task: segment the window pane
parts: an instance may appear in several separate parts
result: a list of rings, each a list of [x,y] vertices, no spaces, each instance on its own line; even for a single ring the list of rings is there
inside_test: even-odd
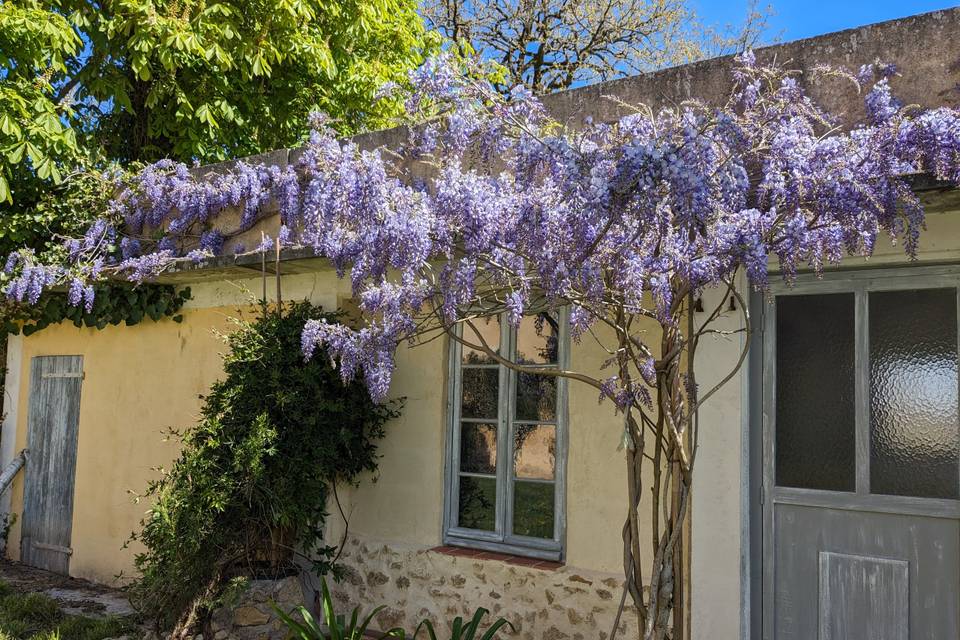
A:
[[[836,294],[785,296],[777,297],[776,318],[776,483],[780,486],[842,491],[855,491],[854,295],[850,293]]]
[[[515,411],[517,420],[541,421],[556,421],[556,394],[557,378],[553,376],[548,376],[531,373],[521,373],[517,374],[516,406]]]
[[[516,424],[514,428],[514,474],[518,478],[553,480],[555,475],[556,451],[556,431],[553,425]]]
[[[498,316],[490,318],[481,318],[473,321],[472,326],[464,324],[462,336],[465,341],[482,347],[483,343],[477,335],[477,331],[488,346],[499,353],[500,339],[500,324]],[[462,353],[462,362],[466,364],[473,364],[496,363],[496,361],[485,352],[481,350],[475,350],[463,344]]]
[[[496,478],[490,478],[467,476],[460,476],[458,525],[461,527],[491,531],[495,531],[496,501]]]
[[[555,313],[544,312],[533,316],[524,316],[517,331],[517,362],[524,363],[554,364],[558,362],[559,328],[559,320]]]
[[[516,481],[514,485],[513,528],[513,534],[541,538],[550,539],[554,538],[554,511],[555,485],[551,483]]]
[[[495,424],[481,423],[462,423],[461,438],[460,471],[471,473],[486,473],[491,474],[495,473],[497,456],[497,428]]]
[[[957,298],[955,288],[870,293],[869,300],[870,335],[871,441],[871,489],[872,493],[945,498],[958,498],[958,408]]]
[[[499,393],[499,370],[495,368],[462,368],[462,391],[461,417],[468,418],[496,419],[498,415]]]

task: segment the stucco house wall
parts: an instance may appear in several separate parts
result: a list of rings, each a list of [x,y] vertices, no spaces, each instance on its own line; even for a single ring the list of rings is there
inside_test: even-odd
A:
[[[596,391],[570,383],[564,562],[560,565],[474,557],[441,549],[448,389],[446,343],[439,341],[399,351],[392,395],[407,397],[403,416],[388,426],[378,474],[340,492],[350,521],[344,557],[348,577],[334,590],[340,601],[387,605],[378,624],[411,626],[424,615],[446,618],[485,606],[515,622],[523,639],[606,637],[620,597],[622,551],[620,530],[625,514],[625,461],[619,449],[621,423],[609,404],[598,405]],[[205,269],[174,274],[170,280],[193,288],[180,325],[169,320],[99,331],[60,326],[8,341],[8,370],[0,465],[25,446],[30,358],[39,355],[84,355],[71,574],[108,583],[130,573],[136,546],[122,547],[147,508],[130,498],[176,456],[176,445],[163,439],[166,429],[187,427],[195,421],[201,396],[221,373],[219,354],[223,346],[212,330],[228,328],[229,318],[250,304],[245,290],[260,291],[260,283],[254,272],[227,256]],[[749,586],[757,568],[751,565],[749,532],[748,369],[743,369],[701,411],[702,434],[694,484],[691,567],[694,638],[740,638],[750,618]],[[799,67],[830,61],[856,67],[879,58],[897,63],[904,74],[893,85],[908,100],[929,106],[957,103],[953,90],[960,80],[960,8],[770,48],[761,54],[791,60]],[[572,122],[590,113],[601,119],[616,118],[619,108],[601,96],[613,93],[627,102],[657,102],[694,96],[717,100],[729,87],[730,60],[717,60],[550,96],[546,104],[557,115]],[[960,206],[954,193],[929,195],[932,212],[921,246],[920,262],[960,264]],[[317,260],[302,260],[283,277],[284,299],[307,299],[331,309],[350,298],[349,285]],[[709,341],[699,352],[698,382],[706,389],[725,375],[743,348],[743,333]],[[873,259],[846,260],[843,268],[869,268],[906,263],[900,248],[882,240]],[[571,364],[576,369],[598,370],[603,357],[586,342],[571,346]],[[399,130],[360,136],[365,147],[396,143]],[[16,514],[22,510],[22,475],[4,499]],[[332,508],[327,537],[331,543],[340,542],[343,524]],[[813,88],[831,107],[838,108],[839,94],[826,85]],[[10,531],[8,555],[19,557],[19,524]],[[288,163],[298,152],[282,150],[266,156],[271,162]],[[704,307],[718,304],[722,291],[706,291]],[[276,218],[267,218],[251,234],[276,226]],[[860,108],[850,104],[850,122],[856,122]],[[738,314],[730,314],[729,329],[739,328]],[[936,43],[934,50],[916,46],[918,42]],[[628,634],[634,622],[628,614],[624,623]]]

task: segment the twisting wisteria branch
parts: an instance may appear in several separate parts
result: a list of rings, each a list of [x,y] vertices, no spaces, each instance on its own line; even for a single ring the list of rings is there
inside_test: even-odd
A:
[[[869,256],[882,234],[902,244],[907,255],[915,256],[925,213],[907,178],[921,171],[954,184],[960,183],[960,112],[946,108],[922,110],[902,106],[891,92],[892,66],[871,63],[855,73],[821,67],[808,73],[840,76],[864,96],[866,120],[847,129],[805,94],[799,73],[761,65],[747,52],[734,68],[729,99],[719,108],[691,100],[656,112],[644,105],[614,123],[586,122],[574,131],[558,125],[531,94],[519,88],[504,98],[469,68],[445,55],[431,60],[412,75],[407,109],[418,120],[402,149],[363,151],[353,141],[338,141],[318,115],[309,142],[295,165],[282,168],[240,163],[229,173],[197,180],[185,166],[167,162],[152,165],[119,188],[110,210],[81,238],[67,241],[62,264],[43,264],[27,250],[7,260],[5,293],[17,301],[35,302],[46,287],[66,287],[71,305],[92,304],[92,282],[108,277],[145,281],[179,262],[244,251],[229,244],[258,221],[268,203],[279,207],[281,245],[311,248],[349,279],[366,321],[361,329],[311,321],[304,327],[301,346],[307,358],[322,344],[348,380],[361,375],[375,400],[387,398],[397,345],[449,335],[501,359],[494,349],[458,332],[465,323],[502,313],[516,327],[525,314],[567,307],[572,337],[578,340],[588,331],[609,355],[608,373],[566,370],[557,373],[593,385],[623,413],[630,502],[623,531],[626,582],[644,638],[660,638],[683,627],[682,528],[688,510],[698,428],[694,413],[714,390],[698,399],[694,374],[683,370],[703,336],[718,335],[709,325],[726,315],[718,309],[701,325],[688,322],[693,302],[708,287],[722,287],[744,304],[735,282],[743,274],[752,287],[765,288],[771,264],[790,282],[802,267],[818,271],[850,254]],[[643,582],[639,515],[643,461],[652,465],[651,546],[654,562]],[[239,208],[242,216],[233,229],[223,221]]]

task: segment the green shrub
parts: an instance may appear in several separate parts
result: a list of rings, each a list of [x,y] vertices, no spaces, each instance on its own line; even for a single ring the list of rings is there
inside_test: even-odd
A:
[[[154,502],[136,537],[147,549],[135,558],[141,576],[129,591],[134,605],[164,629],[177,622],[179,629],[193,625],[215,602],[224,585],[237,575],[260,571],[279,572],[290,562],[294,547],[318,559],[315,569],[319,574],[331,570],[335,549],[324,545],[322,534],[329,485],[335,482],[355,482],[361,472],[376,470],[376,441],[382,437],[385,422],[398,414],[394,405],[375,406],[361,382],[345,385],[327,357],[302,358],[300,332],[308,318],[337,322],[337,318],[306,302],[287,305],[282,314],[266,310],[253,322],[239,322],[239,328],[227,338],[228,353],[224,357],[225,378],[214,384],[204,402],[199,423],[182,434],[182,453],[168,473],[150,485],[146,497]]]
[[[30,637],[36,629],[33,625],[21,620],[12,620],[0,619],[0,640],[18,640]]]
[[[53,631],[60,640],[102,640],[108,638],[114,638],[130,634],[137,629],[129,619],[116,617],[96,618],[91,618],[83,616],[66,616]]]
[[[385,608],[385,604],[378,607],[361,619],[359,606],[354,608],[348,622],[346,616],[335,614],[334,605],[325,580],[321,579],[321,602],[325,631],[305,607],[298,607],[289,615],[273,605],[275,611],[289,630],[289,636],[297,640],[361,640],[371,636],[368,632],[369,625],[377,613]],[[505,625],[515,632],[513,625],[503,618],[499,618],[478,637],[482,620],[489,611],[480,607],[466,624],[461,616],[457,616],[452,623],[450,640],[492,640]],[[434,627],[430,619],[424,619],[417,627],[411,639],[415,640],[422,630],[426,631],[431,640],[439,640]],[[390,638],[405,640],[406,634],[404,629],[397,627],[380,634],[379,640]]]

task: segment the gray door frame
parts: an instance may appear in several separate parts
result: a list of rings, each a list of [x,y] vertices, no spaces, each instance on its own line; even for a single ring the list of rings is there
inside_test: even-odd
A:
[[[960,500],[878,495],[869,494],[869,404],[859,400],[869,394],[867,311],[868,292],[956,286],[958,290],[958,319],[960,315],[960,265],[937,265],[932,266],[896,267],[832,271],[819,276],[811,273],[800,274],[791,287],[779,281],[770,285],[770,296],[849,292],[855,293],[856,357],[856,487],[854,492],[829,492],[776,486],[774,473],[775,431],[775,374],[776,320],[775,307],[758,292],[750,297],[754,326],[760,329],[750,339],[748,415],[745,424],[744,453],[749,461],[750,473],[744,488],[744,498],[750,504],[744,526],[746,547],[742,573],[744,613],[742,622],[744,636],[756,640],[773,640],[774,604],[774,508],[775,504],[800,505],[866,512],[903,514],[960,520]]]

